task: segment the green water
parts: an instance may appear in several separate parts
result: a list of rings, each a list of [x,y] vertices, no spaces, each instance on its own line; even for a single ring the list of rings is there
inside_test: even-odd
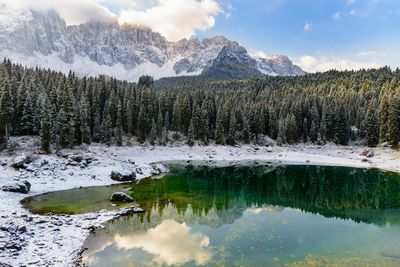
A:
[[[82,262],[88,266],[400,266],[400,178],[397,174],[378,171],[336,167],[300,166],[235,166],[219,168],[205,167],[184,167],[172,166],[172,172],[161,179],[146,179],[137,184],[73,190],[45,195],[23,202],[26,207],[35,213],[80,213],[111,207],[108,199],[112,192],[124,190],[135,198],[137,204],[145,209],[146,213],[117,219],[106,223],[104,229],[98,229],[85,242]]]

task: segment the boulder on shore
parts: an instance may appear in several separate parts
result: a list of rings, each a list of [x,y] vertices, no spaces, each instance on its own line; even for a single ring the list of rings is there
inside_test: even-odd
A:
[[[32,156],[22,155],[17,157],[16,157],[11,165],[14,168],[21,169],[25,169],[27,164],[32,163],[34,159],[33,160]]]
[[[375,154],[373,149],[371,148],[367,149],[366,149],[362,151],[361,155],[364,156],[368,157],[369,158],[374,157]]]
[[[24,181],[11,185],[9,185],[3,186],[2,190],[7,192],[11,192],[27,194],[30,191],[31,185],[28,181]]]
[[[123,182],[131,181],[132,182],[136,181],[136,173],[132,171],[112,171],[111,175],[111,179],[116,181]]]
[[[110,199],[110,201],[117,202],[133,202],[134,200],[133,198],[125,193],[121,192],[115,192],[117,193],[113,193]]]

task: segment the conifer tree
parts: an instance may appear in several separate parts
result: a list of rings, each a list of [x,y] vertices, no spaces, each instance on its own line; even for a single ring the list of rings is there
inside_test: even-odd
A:
[[[311,111],[311,116],[312,120],[311,123],[310,136],[311,142],[316,143],[318,137],[319,129],[319,115],[318,110],[316,104],[314,104]]]
[[[52,133],[51,135],[51,126],[52,128],[51,121],[51,105],[49,100],[46,96],[43,100],[41,111],[42,112],[41,117],[41,128],[40,132],[41,142],[41,146],[44,151],[49,151],[50,147]]]
[[[250,143],[250,129],[249,124],[247,119],[244,114],[243,117],[243,129],[242,134],[243,132],[242,136],[243,142],[246,144]]]
[[[163,120],[160,108],[159,109],[159,110],[157,118],[157,135],[160,139],[162,135],[163,121]]]
[[[286,120],[282,119],[278,121],[278,131],[277,144],[280,145],[285,144],[286,142],[286,132],[285,121]]]
[[[105,104],[104,113],[103,112],[102,133],[102,137],[104,143],[109,144],[111,143],[112,135],[112,124],[109,106],[109,102],[108,100]]]
[[[400,130],[400,96],[397,94],[392,97],[390,103],[388,121],[388,133],[387,137],[389,142],[393,148],[396,148],[398,145],[400,137],[399,138]]]
[[[81,107],[80,116],[80,125],[82,136],[81,134],[82,140],[81,138],[81,143],[90,144],[91,142],[91,137],[89,123],[89,116],[90,116],[88,104],[85,96],[83,94],[81,98],[80,109]]]
[[[377,110],[377,106],[375,101],[371,101],[368,108],[367,118],[366,129],[366,140],[367,146],[372,147],[374,147],[378,145],[379,141],[379,124]]]
[[[216,126],[215,135],[216,144],[222,145],[225,144],[225,140],[223,128],[223,117],[222,112],[220,109],[217,114]]]
[[[380,112],[379,110],[380,116],[380,141],[382,142],[386,142],[388,137],[388,124],[389,112],[389,108],[388,97],[386,96],[384,96],[381,102],[380,107]]]
[[[8,126],[12,118],[14,107],[12,101],[11,91],[8,83],[7,78],[2,78],[4,79],[3,84],[1,89],[0,87],[0,127],[4,129],[5,142],[8,142],[8,133],[9,131]]]
[[[151,128],[150,132],[149,139],[150,144],[154,146],[157,138],[157,130],[156,125],[154,119],[152,119]]]
[[[308,133],[308,122],[307,118],[304,118],[303,125],[303,142],[307,143],[308,141],[309,136]]]
[[[188,131],[188,140],[187,144],[190,146],[193,146],[194,144],[194,131],[193,120],[191,120],[190,123]]]
[[[227,143],[232,146],[236,145],[236,120],[235,113],[233,110],[231,113],[229,125],[228,138]]]
[[[169,140],[168,139],[168,131],[166,127],[163,127],[162,131],[161,142],[162,145],[165,146]]]
[[[209,131],[209,122],[207,109],[206,111],[205,108],[202,112],[201,123],[201,129],[202,135],[201,137],[204,145],[208,145],[209,143],[210,134]]]
[[[137,134],[138,140],[141,144],[142,143],[146,140],[146,118],[144,106],[142,105],[140,109],[138,118],[137,127]]]
[[[21,130],[22,130],[24,134],[29,135],[33,133],[33,109],[32,102],[31,93],[28,91],[26,95],[25,102],[23,108],[21,120]]]
[[[116,123],[117,130],[117,134],[116,138],[117,140],[117,144],[118,146],[122,146],[122,141],[123,143],[122,136],[123,132],[122,119],[122,106],[121,101],[119,101],[117,109],[117,125]]]

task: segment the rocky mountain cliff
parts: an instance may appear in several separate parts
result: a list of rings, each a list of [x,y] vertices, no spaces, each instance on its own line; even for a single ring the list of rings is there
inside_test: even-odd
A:
[[[175,42],[169,42],[161,35],[145,28],[126,25],[121,26],[116,23],[88,23],[75,26],[67,26],[64,20],[54,11],[40,12],[29,10],[14,10],[0,4],[0,57],[7,57],[14,61],[31,67],[36,66],[52,69],[66,73],[72,70],[81,75],[97,75],[104,74],[130,81],[136,81],[141,75],[148,74],[157,78],[189,75],[212,74],[227,63],[233,66],[234,71],[220,77],[225,78],[244,78],[263,74],[270,75],[302,75],[306,73],[296,66],[286,56],[274,56],[270,58],[254,59],[249,56],[245,48],[241,46],[236,42],[229,40],[222,36],[202,40],[194,39]],[[236,77],[236,73],[245,73]]]

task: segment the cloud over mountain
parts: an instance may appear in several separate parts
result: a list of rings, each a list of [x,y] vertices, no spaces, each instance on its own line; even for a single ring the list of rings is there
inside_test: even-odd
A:
[[[156,0],[152,6],[146,9],[142,10],[135,9],[136,5],[135,1],[127,0],[118,0],[117,2],[108,0],[42,0],[38,1],[24,0],[0,0],[9,7],[16,9],[26,8],[38,11],[44,11],[53,9],[59,13],[66,21],[67,25],[77,25],[92,21],[99,21],[104,22],[117,21],[121,24],[126,23],[136,25],[145,26],[161,34],[171,41],[176,41],[193,36],[198,30],[205,31],[215,26],[215,16],[224,12],[219,4],[214,0]],[[114,13],[107,8],[118,7],[118,14]]]

